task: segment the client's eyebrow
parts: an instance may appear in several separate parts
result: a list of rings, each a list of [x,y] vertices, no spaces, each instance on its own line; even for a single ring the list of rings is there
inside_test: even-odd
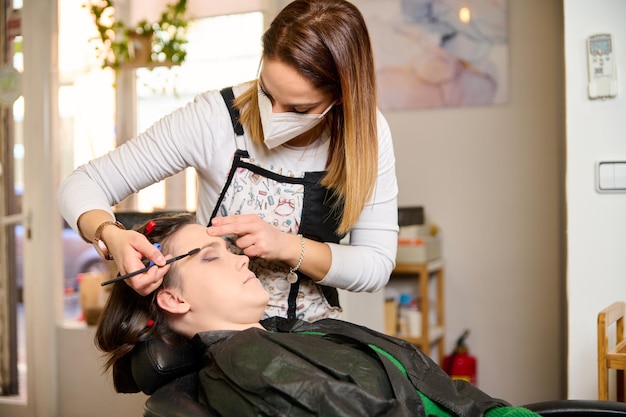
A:
[[[206,249],[218,249],[221,247],[226,247],[226,241],[222,239],[218,240],[220,241],[215,241],[208,243],[203,246],[200,247],[200,251],[204,251]]]

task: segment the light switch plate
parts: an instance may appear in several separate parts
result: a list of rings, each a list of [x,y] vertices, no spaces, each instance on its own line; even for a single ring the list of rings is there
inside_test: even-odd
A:
[[[626,161],[601,161],[596,164],[596,190],[600,193],[626,193]]]

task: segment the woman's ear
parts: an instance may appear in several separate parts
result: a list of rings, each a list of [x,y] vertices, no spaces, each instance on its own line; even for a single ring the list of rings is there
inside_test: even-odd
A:
[[[161,309],[174,314],[183,314],[189,311],[190,305],[181,295],[176,289],[160,289],[157,294],[157,304]]]

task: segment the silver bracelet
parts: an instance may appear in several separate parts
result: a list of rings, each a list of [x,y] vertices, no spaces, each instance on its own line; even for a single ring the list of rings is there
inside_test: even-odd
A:
[[[287,279],[289,283],[293,284],[297,282],[298,278],[297,274],[296,273],[302,264],[305,253],[305,242],[303,237],[301,234],[297,234],[300,239],[301,247],[301,251],[299,259],[297,265],[294,267],[289,269],[289,273],[287,275]]]

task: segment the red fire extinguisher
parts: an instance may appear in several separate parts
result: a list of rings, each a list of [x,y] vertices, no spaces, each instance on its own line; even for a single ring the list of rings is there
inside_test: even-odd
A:
[[[443,369],[450,375],[452,379],[464,380],[476,386],[477,384],[477,359],[471,355],[465,341],[469,334],[469,330],[466,330],[463,334],[457,341],[454,351],[450,355],[446,355],[443,362]]]

